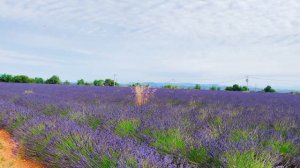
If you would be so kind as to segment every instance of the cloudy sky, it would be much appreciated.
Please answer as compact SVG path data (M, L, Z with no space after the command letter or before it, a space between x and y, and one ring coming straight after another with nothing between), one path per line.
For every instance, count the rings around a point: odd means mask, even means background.
M268 84L292 87L300 85L300 0L294 0L153 0L85 0L0 0L0 73L21 74L32 76L48 77L53 74L57 74L63 79L73 81L82 78L88 81L98 78L112 77L115 73L119 82L139 82L148 81L165 82L169 81L176 82L212 83L230 84L235 83L245 84L243 77L250 74L250 84L261 86Z

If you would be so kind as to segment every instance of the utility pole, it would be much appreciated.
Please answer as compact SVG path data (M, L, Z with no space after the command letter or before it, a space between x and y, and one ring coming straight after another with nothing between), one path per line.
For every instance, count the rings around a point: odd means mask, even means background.
M114 74L114 87L116 84L116 74Z
M247 89L248 87L249 89L249 76L246 76Z

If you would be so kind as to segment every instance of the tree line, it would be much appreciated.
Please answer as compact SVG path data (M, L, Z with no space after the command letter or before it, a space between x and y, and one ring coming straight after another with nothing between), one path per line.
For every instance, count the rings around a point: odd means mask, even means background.
M251 90L246 86L240 86L237 84L232 85L234 86L228 86L223 90L228 91L237 91L244 92L248 92ZM273 93L276 92L271 86L269 86L265 87L262 91L263 92ZM222 89L220 87L213 85L208 89L211 91L221 91ZM164 86L161 88L172 89L178 89L179 87L175 85L171 85L169 84ZM200 84L196 84L193 88L188 88L190 89L201 90L201 86Z
M52 76L48 79L44 80L43 78L39 77L31 78L25 75L17 75L15 76L7 74L4 74L0 76L0 82L19 83L25 83L46 84L61 84L70 85L71 83L67 80L63 82L60 80L59 76L55 75ZM109 79L101 80L95 80L92 82L87 82L82 79L78 80L76 84L78 85L97 86L120 86L118 85L120 84L113 80L108 78ZM246 92L251 90L248 87L244 86L240 86L237 84L232 85L234 86L229 86L225 88L225 91L239 91ZM271 93L276 92L271 86L267 86L261 91ZM161 88L172 89L179 89L179 86L169 84L164 86ZM222 90L221 88L214 85L209 88L209 90L214 91L218 91ZM192 88L189 89L201 90L201 86L200 84L197 84ZM140 83L136 83L131 85L129 86L131 87L141 85Z
M67 80L63 82L61 80L58 75L54 75L49 78L45 80L43 78L39 77L31 78L25 75L17 75L15 76L7 74L3 74L1 75L0 76L0 82L15 83L26 83L45 84L62 84L69 85L72 83ZM85 85L104 86L119 86L119 83L111 79L100 80L96 80L93 82L92 83L86 82L82 79L81 79L77 81L77 85Z
M91 82L85 82L84 79L81 79L77 81L77 85L81 85L82 87L82 85L93 86L91 85L98 86L120 86L118 85L120 84L115 81L111 79L99 80L94 80L94 81L90 83Z

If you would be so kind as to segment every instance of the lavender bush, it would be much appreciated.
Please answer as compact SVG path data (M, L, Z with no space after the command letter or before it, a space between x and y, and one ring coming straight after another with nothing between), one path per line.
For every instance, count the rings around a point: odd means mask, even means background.
M152 97L145 104L137 106L135 102L135 96L130 88L106 87L98 87L88 86L84 87L60 85L8 84L0 83L0 121L1 128L8 130L19 143L24 146L26 157L36 159L48 167L146 167L273 167L277 166L294 167L300 167L300 95L227 92L218 92L191 90L182 90L158 89Z

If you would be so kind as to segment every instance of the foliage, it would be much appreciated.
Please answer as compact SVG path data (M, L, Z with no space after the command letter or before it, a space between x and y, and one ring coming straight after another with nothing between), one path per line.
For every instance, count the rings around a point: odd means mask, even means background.
M8 74L4 74L0 76L0 82L12 82L13 76Z
M201 90L201 85L200 84L196 84L194 88L196 90Z
M267 158L263 155L257 155L255 151L251 150L250 151L242 152L238 152L238 151L231 153L227 153L226 156L228 163L228 167L231 168L271 168L273 167L273 163Z
M101 119L96 117L91 117L87 120L89 121L88 124L91 128L95 130L96 128L97 130L97 128L101 123Z
M33 80L33 83L39 84L43 84L44 83L44 79L39 77L35 77Z
M228 91L249 91L249 88L245 86L240 86L236 84L235 83L232 87L230 86L231 87L226 87L225 90Z
M105 79L104 84L104 86L119 86L119 84L115 81L111 79Z
M126 167L134 168L138 168L139 167L136 159L134 158L130 158L126 160Z
M170 85L166 85L162 87L164 88L169 89L178 89L178 86L169 84Z
M152 145L162 150L171 153L169 152L173 152L183 150L186 148L186 145L179 131L180 130L176 130L170 129L171 130L163 131L154 131L153 136L155 140L156 141Z
M201 148L195 148L190 150L187 154L188 159L196 163L202 164L206 162L207 161L209 157L207 149L203 147L199 147Z
M265 92L272 93L276 92L271 86L267 86L266 89L265 87L263 91Z
M300 155L299 148L300 97L289 94L266 94L231 92L215 92L179 89L175 90L165 89L157 89L149 101L141 106L133 106L136 102L134 88L118 87L85 87L58 85L18 84L19 85L0 83L0 127L9 130L16 141L24 146L27 157L40 161L47 167L197 167L276 167L280 166L293 167L300 167L297 159Z
M221 88L214 85L210 87L209 90L214 91L220 91L221 89Z
M150 86L148 84L146 85L139 83L135 83L128 86L133 87L145 87L149 88Z
M94 80L93 84L95 85L93 86L104 86L104 80Z
M42 133L44 132L45 128L45 124L38 124L38 125L32 128L31 131L33 135L43 134Z
M48 84L61 84L61 81L59 77L55 75L53 75L53 76L46 80L45 83Z
M77 81L77 85L85 85L85 81L82 79L81 79Z
M246 140L250 139L249 138L247 131L240 129L238 130L236 130L230 133L232 134L230 134L231 140L233 142L238 142Z
M115 129L116 134L117 134L122 137L129 136L135 136L137 132L137 130L139 126L139 122L135 120L124 120L120 121L117 125Z
M25 75L18 75L13 77L12 82L17 83L33 83L33 79L32 79Z
M17 114L16 118L15 118L8 129L11 131L15 130L23 124L24 124L27 118L27 117L22 116L19 114Z
M70 85L71 83L67 80L62 83L65 85Z
M268 141L263 145L272 147L273 150L283 155L297 155L300 151L298 147L294 144L290 142L286 142L278 140L270 140Z

